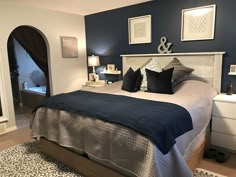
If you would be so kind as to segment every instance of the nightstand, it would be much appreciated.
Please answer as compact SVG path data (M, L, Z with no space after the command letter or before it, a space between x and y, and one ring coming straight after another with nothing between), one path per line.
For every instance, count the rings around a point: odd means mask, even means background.
M211 144L217 146L225 148L231 151L236 152L236 94L231 95L221 94L220 94L213 98L214 104L213 102L212 121Z
M100 80L95 82L89 81L88 81L85 83L86 84L81 87L101 87L106 85L106 84L105 80Z

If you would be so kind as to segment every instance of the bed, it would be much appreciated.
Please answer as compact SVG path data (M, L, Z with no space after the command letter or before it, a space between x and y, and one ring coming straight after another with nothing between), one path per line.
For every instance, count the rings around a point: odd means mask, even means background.
M191 170L196 166L205 146L207 127L210 123L212 99L216 93L220 91L221 66L224 52L212 52L208 53L188 53L154 54L122 55L123 63L123 74L127 71L129 67L136 69L154 57L158 59L163 67L167 65L175 56L185 65L195 69L187 81L185 81L177 86L174 96L172 95L157 94L142 92L133 93L122 91L121 88L122 81L104 87L96 88L85 88L86 91L116 95L121 95L148 100L156 100L174 103L182 106L189 111L193 121L193 130L190 131L176 138L176 143L167 154L163 155L157 147L147 138L126 127L101 120L79 115L61 110L50 109L43 107L38 109L32 121L32 137L36 137L41 138L41 147L42 151L75 169L85 176L92 177L99 177L108 176L121 177L125 176L130 177L163 177L179 176L186 177L191 176ZM216 89L215 93L209 85ZM207 85L201 81L210 83ZM191 99L191 103L185 101ZM76 118L72 121L71 117ZM193 94L194 92L199 94Z

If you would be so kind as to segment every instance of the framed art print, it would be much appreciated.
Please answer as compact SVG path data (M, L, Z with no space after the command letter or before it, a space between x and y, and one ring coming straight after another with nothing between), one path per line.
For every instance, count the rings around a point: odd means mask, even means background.
M77 58L78 56L78 51L77 38L75 37L70 37L62 36L61 39L62 56L64 58Z
M230 65L230 73L229 71L228 75L236 75L236 65Z
M128 20L128 26L129 40L129 44L138 44L147 43L151 43L151 15L145 15L147 16L142 16L130 18Z
M182 10L182 14L181 33L181 41L200 40L205 40L214 39L215 19L216 9L216 5L210 5L208 6L204 6L195 8L187 9Z
M95 73L89 73L89 81L94 82L98 81L99 79L99 75Z
M115 72L115 65L113 64L107 64L107 71L110 72Z

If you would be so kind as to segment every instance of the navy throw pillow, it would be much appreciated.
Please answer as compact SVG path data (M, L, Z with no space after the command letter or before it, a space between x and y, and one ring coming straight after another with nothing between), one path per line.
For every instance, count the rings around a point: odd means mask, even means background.
M150 92L158 93L169 94L173 94L172 85L172 76L174 68L170 68L170 69L165 70L159 73L151 70L146 69L147 83L147 91Z
M121 90L125 90L131 92L136 92L141 89L140 88L142 81L142 77L140 69L139 69L135 71L130 67L126 73L123 78L123 84L121 88L123 89Z

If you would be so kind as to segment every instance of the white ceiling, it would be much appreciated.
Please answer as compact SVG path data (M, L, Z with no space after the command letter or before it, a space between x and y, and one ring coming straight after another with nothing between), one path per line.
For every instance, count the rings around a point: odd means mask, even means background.
M0 5L1 3L8 4L16 4L22 6L40 8L52 10L69 13L75 14L86 15L104 11L118 8L127 6L141 3L151 1L153 0L0 0Z

